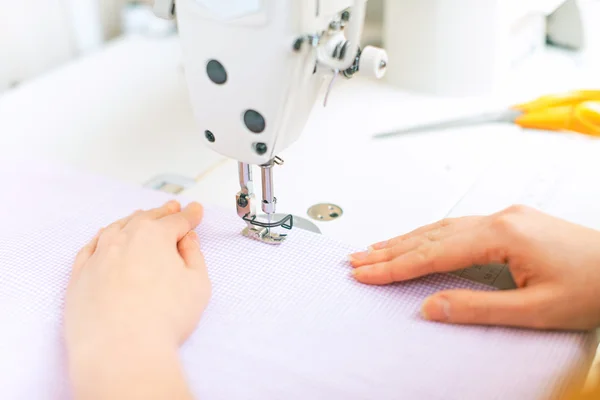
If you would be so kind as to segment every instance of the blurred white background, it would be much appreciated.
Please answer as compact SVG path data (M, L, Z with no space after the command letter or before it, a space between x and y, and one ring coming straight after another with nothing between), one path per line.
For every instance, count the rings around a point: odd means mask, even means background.
M3 2L0 18L0 90L5 89L57 67L87 51L94 50L119 33L119 13L125 2L124 0L20 0Z
M395 65L390 71L390 80L407 89L442 94L478 94L500 83L508 68L544 46L547 26L554 24L553 12L566 3L577 4L583 23L585 49L577 49L579 55L588 55L591 50L600 59L600 30L594 22L600 20L600 0L370 0L368 24L366 28L365 42L384 42ZM164 21L154 19L148 4L151 0L138 2L123 0L21 0L4 2L0 22L0 93L27 80L58 67L79 56L98 49L123 33L138 33L158 35L171 34L174 28ZM579 27L569 21L567 41L577 41ZM390 27L386 31L384 13L385 9L394 11L385 13ZM470 69L464 70L464 65L473 65Z
M143 11L144 22L153 21L164 27L165 23L159 20L146 18L148 5L143 2L120 0L21 0L3 2L0 18L0 92L47 71L56 68L77 57L100 48L106 43L125 32L134 19L139 19L139 11Z

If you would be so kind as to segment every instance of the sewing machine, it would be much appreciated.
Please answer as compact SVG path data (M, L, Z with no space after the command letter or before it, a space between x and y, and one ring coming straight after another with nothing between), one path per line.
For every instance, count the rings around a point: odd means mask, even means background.
M337 0L333 1L279 0L227 1L217 0L155 0L154 9L156 16L177 20L183 51L183 61L193 109L199 128L204 131L205 144L222 155L238 161L240 189L236 196L237 214L248 224L242 233L251 238L273 244L281 243L287 235L276 232L274 228L292 229L294 218L291 214L273 221L277 203L274 190L274 167L284 163L278 154L294 143L302 133L325 79L331 80L323 102L326 107L329 94L339 76L350 80L357 72L378 79L384 76L387 65L387 56L384 50L370 46L360 49L360 42L366 11L366 0ZM257 201L254 191L253 168L260 166L262 186L261 208L267 220L257 216Z

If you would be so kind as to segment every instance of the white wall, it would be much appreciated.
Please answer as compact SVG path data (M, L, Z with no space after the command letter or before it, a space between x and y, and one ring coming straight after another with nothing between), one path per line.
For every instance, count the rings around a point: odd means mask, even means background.
M0 61L2 65L0 79L0 89L43 72L70 59L74 54L74 49L67 12L62 0L20 0L3 2L2 11L0 18Z
M13 85L57 67L83 53L94 50L100 46L106 38L114 37L118 33L120 8L126 0L12 0L3 2L0 16L0 92Z

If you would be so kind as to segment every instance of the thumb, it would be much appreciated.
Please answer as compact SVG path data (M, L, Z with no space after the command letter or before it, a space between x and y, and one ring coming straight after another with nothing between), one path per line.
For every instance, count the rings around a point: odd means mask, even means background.
M103 231L104 230L100 230L92 239L91 241L86 244L83 248L81 248L77 255L73 264L73 275L78 274L83 267L92 256L95 252L98 244L99 239Z
M488 292L484 291L454 290L442 292L432 295L424 301L421 311L424 318L428 320L453 324L474 325L497 325L519 327L532 327L539 322L535 310L535 293L528 288L506 291L494 291Z
M191 231L187 234L179 241L178 246L179 253L183 259L187 267L198 270L205 270L206 268L204 257L202 253L200 248L198 235L193 231Z

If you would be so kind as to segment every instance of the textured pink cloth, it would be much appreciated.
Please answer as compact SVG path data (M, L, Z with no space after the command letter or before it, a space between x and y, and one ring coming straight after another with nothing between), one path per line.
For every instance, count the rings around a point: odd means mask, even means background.
M418 314L422 299L438 290L452 288L486 288L453 276L440 275L387 287L367 287L354 282L345 258L356 249L327 238L300 230L293 230L287 243L277 247L262 244L240 236L243 224L232 210L207 209L204 222L198 230L214 286L214 296L198 328L180 352L191 384L199 399L211 400L408 399L472 400L497 399L522 400L547 398L551 390L563 384L568 370L589 360L595 343L591 334L549 333L500 328L446 326L422 321ZM137 209L161 205L169 196L58 167L34 163L0 164L2 182L0 210L0 399L69 399L61 321L64 293L74 255L101 227Z

